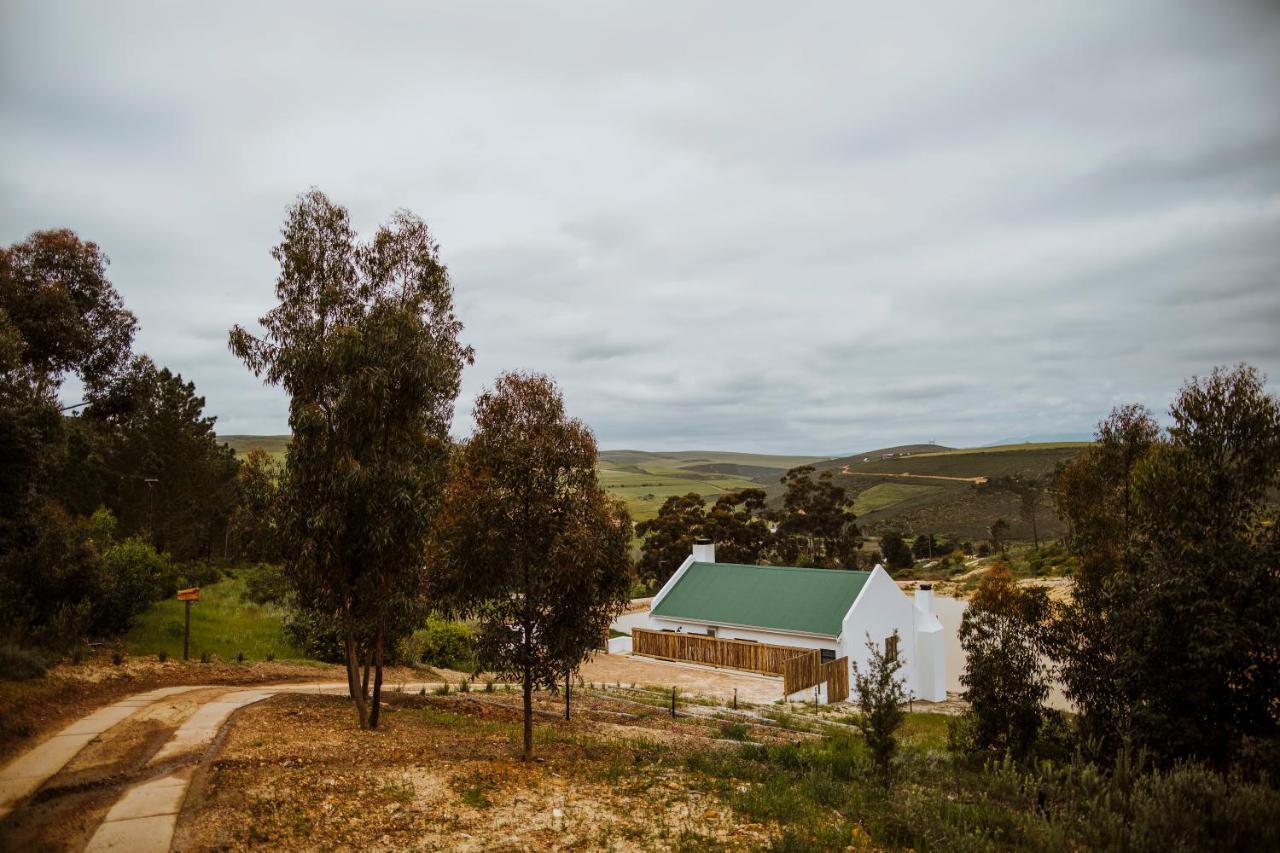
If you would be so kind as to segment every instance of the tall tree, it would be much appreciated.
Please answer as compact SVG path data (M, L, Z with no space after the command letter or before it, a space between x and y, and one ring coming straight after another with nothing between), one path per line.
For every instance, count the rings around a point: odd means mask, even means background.
M747 488L721 494L706 514L701 534L715 543L717 559L724 562L754 565L761 559L772 545L773 537L764 516L766 493L760 488Z
M0 251L0 304L22 343L19 359L29 370L38 391L56 390L68 372L79 376L90 399L101 398L126 371L137 322L105 274L108 260L95 243L83 241L69 229L37 231L23 241Z
M549 376L507 372L475 403L475 433L457 452L438 526L431 584L434 597L480 620L477 646L481 665L520 679L523 691L525 760L532 756L532 691L540 686L552 689L599 644L613 618L625 607L629 583L630 520L622 503L606 494L596 478L596 439L583 423L566 415L562 396Z
M1042 655L1051 612L1046 590L1039 588L1018 588L1006 567L997 564L984 575L964 615L958 637L966 654L966 669L960 678L975 721L973 748L1010 753L1023 760L1031 753L1043 719L1044 702L1048 694L1048 667Z
M691 553L694 540L702 536L706 520L705 500L698 493L670 496L663 503L656 517L637 523L634 534L641 540L641 556L637 569L639 576L659 586L665 583Z
M246 453L236 474L236 503L228 525L228 550L243 559L274 562L280 557L276 535L276 525L280 492L281 466L262 448L254 447Z
M1280 735L1276 698L1280 688L1280 529L1275 495L1280 486L1280 399L1266 392L1264 379L1253 368L1243 365L1188 382L1170 407L1171 428L1162 436L1142 409L1119 410L1100 428L1097 443L1066 467L1056 491L1060 509L1071 521L1071 547L1082 559L1074 603L1065 610L1060 639L1064 681L1089 733L1107 737L1112 748L1127 737L1166 762L1195 757L1226 767L1254 741Z
M823 471L815 480L813 466L801 466L787 471L780 481L785 487L782 511L777 517L776 548L782 562L833 568L856 568L857 551L861 546L861 534L855 522L856 518L850 508L851 502L844 487L835 483L832 470Z
M287 215L282 242L272 250L282 269L276 283L277 305L258 321L266 333L258 339L237 325L230 333L230 348L258 375L289 392L292 440L281 490L280 536L299 603L336 622L344 643L349 688L361 727L377 725L384 650L411 624L425 558L425 545L439 500L449 448L448 432L463 366L473 360L472 350L458 342L461 324L453 315L452 284L424 221L400 211L365 244L358 242L346 210L315 189L301 196ZM364 691L370 667L376 672L371 705Z
M989 540L993 551L1003 556L1007 556L1007 543L1010 531L1010 525L1004 518L998 518L988 527Z
M886 567L891 570L898 570L910 568L914 565L912 550L906 543L902 535L896 531L888 531L880 536L879 545Z

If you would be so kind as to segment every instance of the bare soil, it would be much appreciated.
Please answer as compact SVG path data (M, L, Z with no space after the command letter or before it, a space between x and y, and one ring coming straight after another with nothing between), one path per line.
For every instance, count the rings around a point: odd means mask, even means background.
M0 764L32 747L42 739L100 707L128 696L159 687L194 684L231 685L309 681L345 681L345 670L337 665L275 662L233 663L215 659L207 664L169 660L163 664L153 657L129 657L116 666L106 653L77 664L64 664L52 668L44 678L24 681L0 681ZM386 681L436 680L442 676L435 670L388 669ZM446 673L456 681L462 678L462 674Z
M585 682L594 683L667 687L676 686L679 693L691 693L729 702L737 689L739 701L757 703L770 703L783 697L783 685L781 677L770 677L726 669L681 664L619 654L595 654L581 667L579 675Z
M348 701L334 696L282 695L239 712L220 754L194 783L178 825L174 849L412 849L435 850L673 849L694 841L709 849L757 849L774 834L770 826L742 822L711 793L695 789L666 757L719 740L721 734L710 720L671 718L660 709L636 707L585 694L574 700L574 720L555 719L563 707L563 695L538 694L535 762L519 761L520 720L517 694L501 692L444 696L389 695L381 729L362 733L354 725Z

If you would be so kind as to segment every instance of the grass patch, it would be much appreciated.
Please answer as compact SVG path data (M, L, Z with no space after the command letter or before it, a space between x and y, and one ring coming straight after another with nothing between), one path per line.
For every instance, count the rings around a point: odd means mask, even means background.
M290 644L283 631L283 612L278 606L253 604L245 597L247 569L237 577L230 577L201 589L201 602L192 605L190 651L192 659L198 659L203 654L215 655L225 660L234 660L241 652L248 661L265 660L269 654L278 659L301 659L302 651ZM156 655L162 652L176 659L181 659L183 639L183 602L167 600L156 604L140 615L124 639L125 648L134 655Z

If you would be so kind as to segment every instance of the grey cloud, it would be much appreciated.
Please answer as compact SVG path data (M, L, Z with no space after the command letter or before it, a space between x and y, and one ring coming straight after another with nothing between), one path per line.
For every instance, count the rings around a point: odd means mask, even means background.
M1092 8L1061 1L1012 7L996 1L895 9L829 1L783 16L770 3L684 4L654 10L621 3L516 5L491 15L466 5L293 3L192 6L8 3L0 37L0 241L11 243L38 227L71 226L111 254L111 276L143 324L138 346L196 383L224 432L283 432L286 400L254 379L225 349L225 330L269 309L276 269L268 253L293 196L314 184L348 207L364 234L402 206L427 218L455 280L457 312L478 360L466 373L454 431L469 431L472 397L506 368L547 370L604 446L691 447L838 453L912 440L975 443L1011 435L1088 432L1116 402L1141 401L1160 412L1185 376L1243 358L1280 375L1274 328L1280 324L1280 133L1273 102L1280 76L1280 12L1270 5L1143 1Z

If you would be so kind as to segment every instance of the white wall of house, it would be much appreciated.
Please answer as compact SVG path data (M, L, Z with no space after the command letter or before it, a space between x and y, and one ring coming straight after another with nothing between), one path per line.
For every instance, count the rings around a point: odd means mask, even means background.
M735 639L808 649L837 649L837 643L835 638L770 631L759 629L728 626L711 626L706 623L660 617L650 614L649 629L658 631L667 630L706 636L709 627L716 627L715 637L719 639Z
M837 655L848 657L850 663L851 691L856 689L851 677L854 662L865 673L870 665L871 652L866 645L868 638L883 652L886 641L896 628L899 634L898 653L904 664L898 673L905 688L913 698L931 701L945 700L945 651L941 624L935 615L919 608L897 585L882 567L877 566L843 622ZM921 605L931 597L922 596Z

